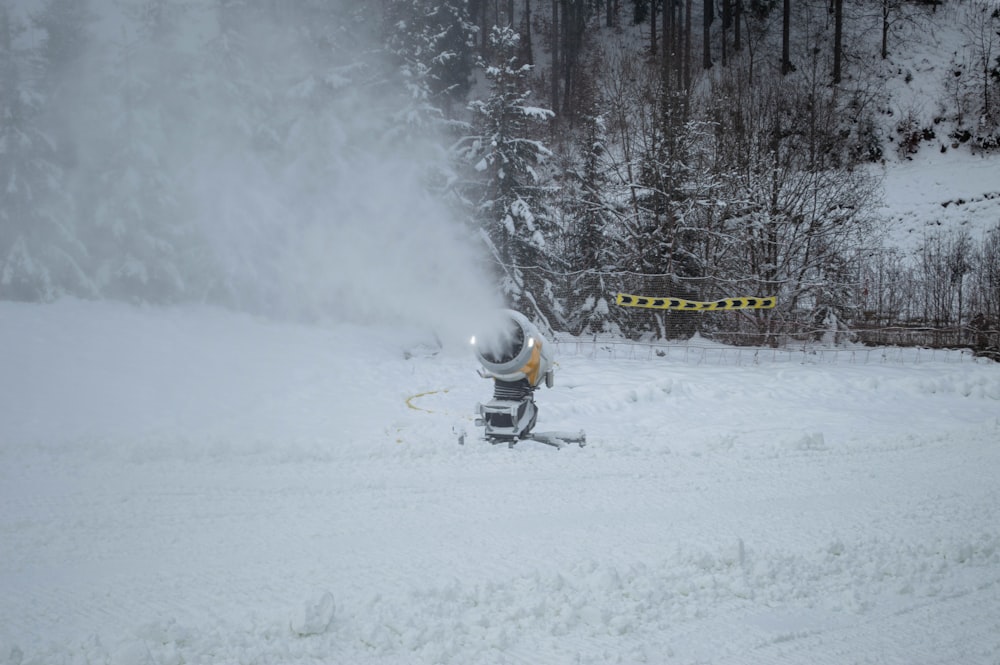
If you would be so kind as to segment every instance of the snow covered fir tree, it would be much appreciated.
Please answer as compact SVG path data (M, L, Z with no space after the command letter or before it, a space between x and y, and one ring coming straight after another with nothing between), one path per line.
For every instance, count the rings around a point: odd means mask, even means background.
M510 28L494 28L489 38L489 51L495 63L481 63L490 89L488 99L472 101L474 135L468 139L463 156L478 174L478 193L469 194L490 252L495 258L500 276L501 289L513 307L547 319L546 309L553 301L543 299L544 283L537 279L538 271L525 271L525 268L550 268L554 260L546 245L546 237L553 237L553 227L539 206L544 197L539 171L551 153L540 140L533 138L533 123L544 122L553 116L553 111L530 105L528 83L531 66L519 63L519 34Z
M423 184L416 196L477 248L482 270L495 278L498 297L557 332L679 339L698 333L738 344L772 344L824 334L831 326L858 331L908 324L954 329L950 343L960 343L976 314L996 328L1000 315L996 278L998 222L985 215L919 230L917 246L902 246L881 197L880 184L888 170L932 153L963 153L994 160L1000 145L1000 10L991 0L836 0L673 2L654 0L476 0L276 3L268 0L171 3L160 0L3 0L0 4L0 178L0 298L45 302L65 295L147 302L202 301L285 315L348 306L336 287L309 296L309 307L288 303L316 280L320 245L339 245L347 225L385 215L378 206L395 178ZM778 296L774 311L715 317L624 310L612 304L618 290L703 300L749 294ZM363 175L369 186L363 212L342 185Z

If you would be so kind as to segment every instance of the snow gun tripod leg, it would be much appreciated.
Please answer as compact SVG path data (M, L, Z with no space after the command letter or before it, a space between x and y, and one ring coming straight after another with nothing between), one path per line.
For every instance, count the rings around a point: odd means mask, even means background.
M544 444L550 445L560 449L565 446L576 442L581 448L587 444L585 434L582 430L577 432L538 432L530 434L526 437Z

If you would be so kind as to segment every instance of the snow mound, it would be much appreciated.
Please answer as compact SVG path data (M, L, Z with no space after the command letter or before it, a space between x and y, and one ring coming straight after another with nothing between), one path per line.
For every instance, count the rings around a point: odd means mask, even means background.
M309 600L298 608L291 618L290 627L293 632L300 636L317 635L327 632L333 622L336 610L334 595L327 590L316 594Z

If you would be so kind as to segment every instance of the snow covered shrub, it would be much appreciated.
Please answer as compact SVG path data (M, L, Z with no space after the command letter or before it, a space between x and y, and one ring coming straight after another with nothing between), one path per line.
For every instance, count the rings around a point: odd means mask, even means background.
M902 159L907 159L918 152L920 144L923 139L925 134L925 130L921 129L914 112L910 109L899 122L896 127L896 131L899 137L899 142L897 150L898 156Z

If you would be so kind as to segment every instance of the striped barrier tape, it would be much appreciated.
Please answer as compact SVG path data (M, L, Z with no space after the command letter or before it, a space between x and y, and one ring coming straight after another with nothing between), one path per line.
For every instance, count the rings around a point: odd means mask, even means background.
M618 293L615 301L619 306L671 310L700 311L736 310L747 309L767 309L774 308L776 304L776 297L749 297L729 298L713 301L696 301L667 297L654 297L640 296Z

